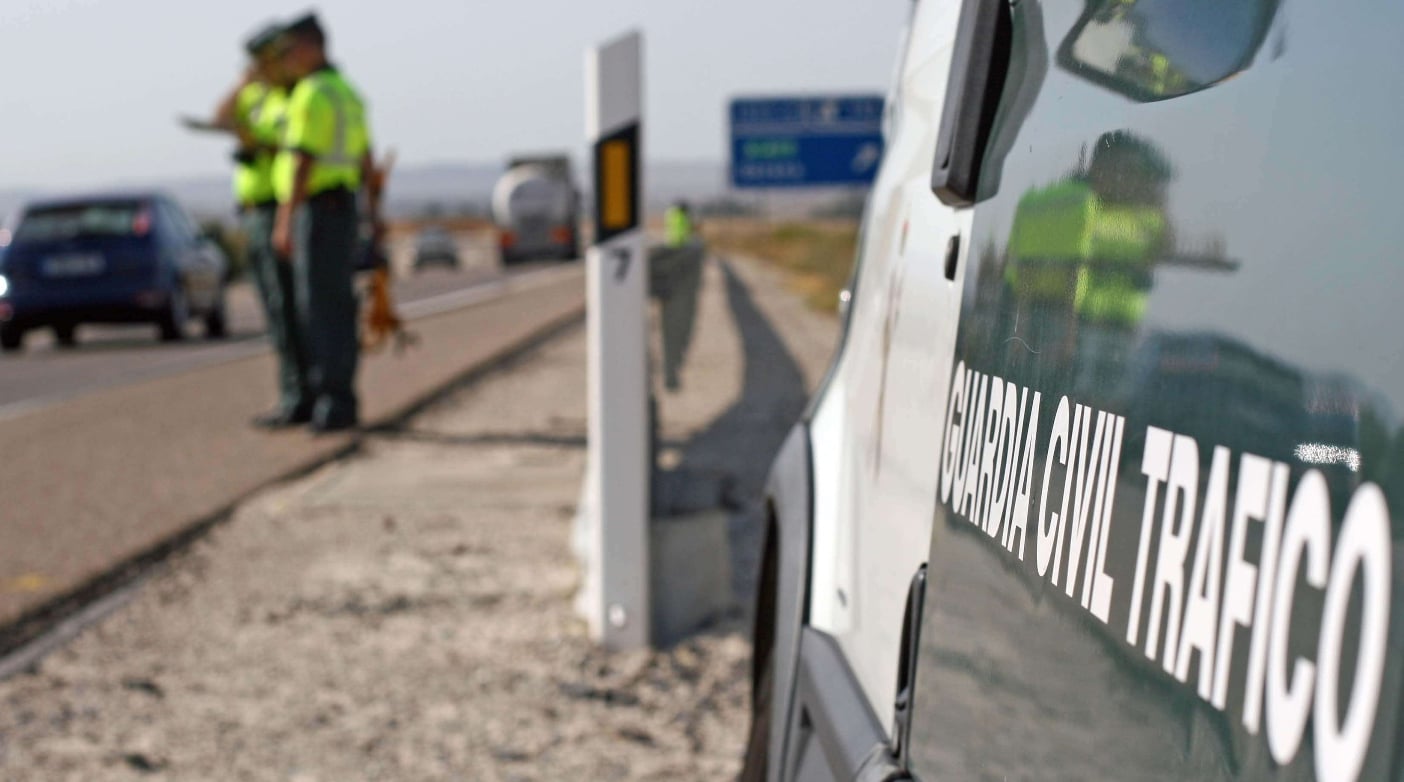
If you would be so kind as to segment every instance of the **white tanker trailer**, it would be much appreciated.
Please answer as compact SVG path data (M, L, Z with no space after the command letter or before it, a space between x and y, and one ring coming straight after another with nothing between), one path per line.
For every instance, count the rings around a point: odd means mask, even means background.
M544 258L568 260L580 257L579 227L580 197L572 176L569 158L563 155L515 158L509 162L508 169L495 186L492 197L492 214L498 230L500 258L504 266L521 261Z

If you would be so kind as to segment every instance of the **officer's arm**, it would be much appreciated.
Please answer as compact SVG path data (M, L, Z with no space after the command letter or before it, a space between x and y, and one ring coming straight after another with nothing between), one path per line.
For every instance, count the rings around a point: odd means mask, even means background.
M297 152L293 183L290 198L281 208L285 208L291 215L307 200L307 190L310 177L315 160L313 156L305 152Z
M326 153L330 148L333 138L334 115L332 108L319 91L298 92L294 101L287 109L287 124L284 140L285 146L295 154L294 174L289 199L281 208L291 215L306 201L308 186L313 167L318 156Z
M237 85L220 101L215 110L213 117L209 123L211 127L231 131L235 131L238 97L243 87L242 83Z
M293 182L290 195L287 201L279 203L276 215L273 236L274 248L281 260L288 261L292 259L292 229L293 217L298 209L306 201L308 183L314 158L306 153L298 152L296 158Z
M217 105L212 119L209 123L211 127L232 132L238 132L238 104L241 91L250 84L253 78L253 71L251 66L220 101Z

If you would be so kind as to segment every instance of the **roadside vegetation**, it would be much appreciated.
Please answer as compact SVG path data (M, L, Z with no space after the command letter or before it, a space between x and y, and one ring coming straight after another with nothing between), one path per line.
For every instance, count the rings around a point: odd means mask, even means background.
M839 294L847 284L855 253L858 222L846 219L830 219L775 221L758 218L712 218L703 223L703 234L714 251L749 256L774 264L785 271L790 286L815 310L836 315Z

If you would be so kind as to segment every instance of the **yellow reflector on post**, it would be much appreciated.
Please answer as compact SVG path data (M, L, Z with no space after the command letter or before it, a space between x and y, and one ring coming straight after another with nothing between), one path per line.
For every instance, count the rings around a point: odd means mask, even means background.
M607 231L625 230L633 225L631 189L633 181L631 168L632 164L631 145L627 139L614 139L603 143L600 150L601 178L601 205L600 214L602 226Z

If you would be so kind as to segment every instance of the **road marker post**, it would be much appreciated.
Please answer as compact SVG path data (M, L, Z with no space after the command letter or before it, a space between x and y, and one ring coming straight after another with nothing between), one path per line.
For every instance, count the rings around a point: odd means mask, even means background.
M651 641L649 526L651 459L647 357L647 268L642 215L644 204L641 167L642 35L633 31L586 52L586 131L593 148L595 239L587 253L588 462L576 533L577 553L581 556L585 579L576 606L586 619L593 638L608 649L645 648Z

